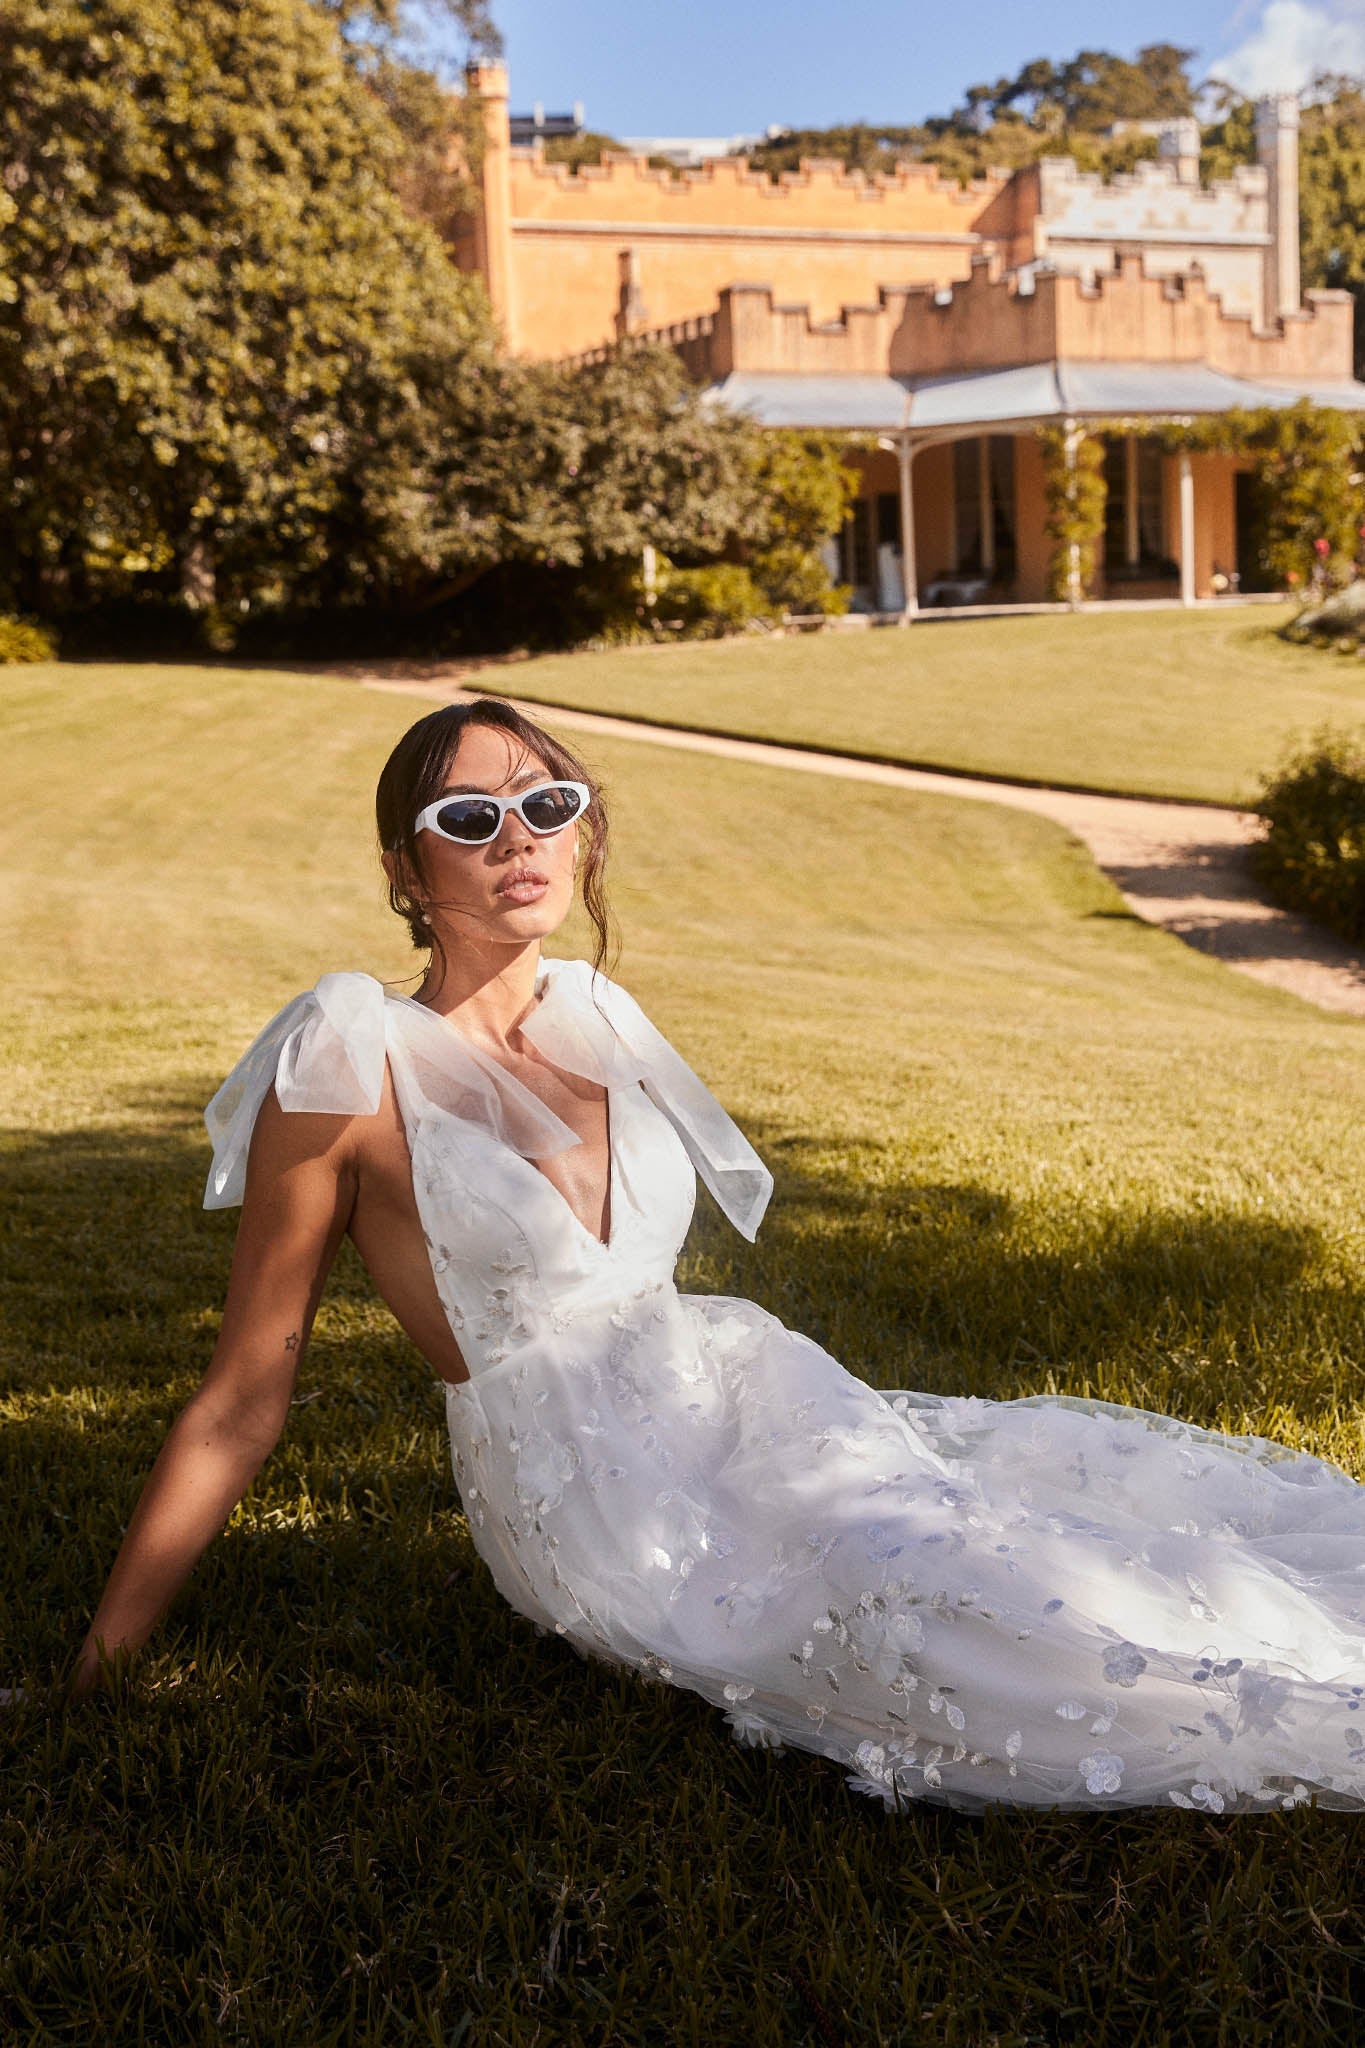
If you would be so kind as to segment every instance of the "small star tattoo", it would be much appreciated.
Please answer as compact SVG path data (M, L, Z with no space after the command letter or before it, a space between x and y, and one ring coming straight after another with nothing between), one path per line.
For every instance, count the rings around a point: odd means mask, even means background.
M285 1350L292 1352L298 1348L299 1339L297 1331L290 1334L285 1341Z

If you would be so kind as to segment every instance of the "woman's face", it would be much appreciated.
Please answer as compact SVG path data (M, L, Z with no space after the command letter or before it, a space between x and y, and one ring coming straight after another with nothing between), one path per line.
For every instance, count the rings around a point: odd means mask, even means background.
M552 934L565 919L573 902L578 823L545 837L531 832L516 812L508 810L493 840L466 847L428 831L421 835L420 850L425 883L414 892L427 900L428 925L447 939L451 947L481 941L495 945L525 946ZM547 764L512 735L494 726L475 724L465 728L439 794L485 794L509 799L554 778Z

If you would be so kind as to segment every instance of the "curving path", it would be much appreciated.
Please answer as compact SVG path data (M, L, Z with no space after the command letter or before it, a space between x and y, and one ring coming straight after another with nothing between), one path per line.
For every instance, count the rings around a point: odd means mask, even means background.
M507 697L530 715L564 728L887 786L1009 806L1051 818L1077 836L1116 883L1133 911L1235 969L1332 1011L1365 1018L1365 958L1308 920L1268 904L1258 893L1251 873L1250 850L1258 832L1255 815L1207 806L1021 786L950 773L908 768L758 741L742 740ZM420 681L365 674L357 678L366 688L442 701L460 701L479 693L435 676Z

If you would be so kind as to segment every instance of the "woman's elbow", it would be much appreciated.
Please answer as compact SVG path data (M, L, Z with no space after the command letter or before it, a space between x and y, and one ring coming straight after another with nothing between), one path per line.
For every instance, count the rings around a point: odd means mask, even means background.
M290 1395L287 1389L204 1388L191 1398L182 1412L179 1427L195 1440L241 1467L247 1479L253 1478L273 1452L283 1432L290 1408Z

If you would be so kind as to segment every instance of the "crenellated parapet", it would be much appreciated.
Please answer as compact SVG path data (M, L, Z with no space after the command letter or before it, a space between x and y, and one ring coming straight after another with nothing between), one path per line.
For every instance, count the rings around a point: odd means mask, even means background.
M1150 275L1176 275L1197 265L1229 311L1260 316L1265 302L1264 276L1272 245L1268 174L1263 164L1238 166L1231 178L1200 185L1182 178L1175 161L1146 161L1108 180L1079 169L1070 157L1044 158L1036 168L1037 203L1033 218L1033 259L1088 278L1111 269L1121 256L1139 250Z
M584 225L607 216L637 224L700 228L803 229L823 234L866 229L917 234L972 234L979 211L1006 185L1010 174L1002 169L963 186L930 163L902 163L888 173L864 174L833 159L812 159L775 179L740 156L714 159L698 167L679 170L652 167L647 158L623 152L604 152L598 164L573 168L546 161L542 143L510 150L508 165L512 220Z
M817 321L806 306L780 303L767 285L741 284L722 290L713 313L657 330L648 337L675 349L695 377L715 382L737 371L829 376L886 375L922 377L989 370L1051 360L1145 363L1201 363L1256 382L1334 382L1351 376L1353 303L1347 292L1310 292L1303 307L1269 328L1227 308L1198 271L1180 278L1150 275L1139 256L1123 257L1112 271L1091 279L1052 270L1007 271L998 255L985 253L973 262L969 279L949 288L885 285L869 303L846 306L835 321Z

